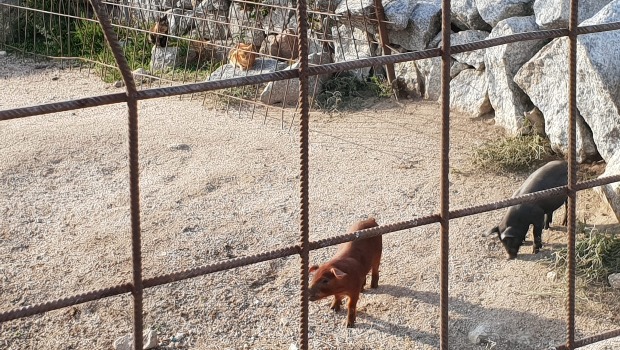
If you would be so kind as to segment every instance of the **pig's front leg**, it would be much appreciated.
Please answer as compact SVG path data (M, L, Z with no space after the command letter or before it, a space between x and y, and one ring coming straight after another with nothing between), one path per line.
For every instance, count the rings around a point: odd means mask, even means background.
M534 239L533 250L533 254L537 254L540 250L542 247L542 232L544 224L542 226L539 222L539 224L534 224L533 233Z
M330 308L335 311L339 311L341 307L342 297L341 295L334 295L334 299L331 304Z
M353 327L356 319L356 305L359 297L359 293L356 293L352 295L349 295L348 302L348 306L347 304L348 309L346 326L350 328Z

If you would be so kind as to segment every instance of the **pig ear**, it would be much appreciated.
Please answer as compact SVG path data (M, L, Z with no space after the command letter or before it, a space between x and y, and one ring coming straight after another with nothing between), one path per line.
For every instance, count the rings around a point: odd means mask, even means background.
M334 267L334 268L331 269L331 271L337 279L341 279L345 277L347 274L344 272Z
M487 237L492 235L493 234L499 234L499 228L497 225L490 230L485 233L482 234L482 237Z
M512 232L511 228L507 228L505 231L500 234L500 238L502 241L507 238L514 238L516 237L514 233Z
M311 273L316 271L317 269L318 271L319 266L317 265L313 265L309 267L309 272Z

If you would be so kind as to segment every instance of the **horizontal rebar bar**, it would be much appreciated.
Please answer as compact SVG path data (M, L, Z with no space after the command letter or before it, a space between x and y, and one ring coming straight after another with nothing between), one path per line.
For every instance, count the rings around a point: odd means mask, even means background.
M25 307L5 312L0 313L0 323L20 318L26 317L51 311L87 302L131 292L132 288L130 283L123 284L83 293L76 295Z
M620 336L620 328L614 330L606 332L601 333L596 335L580 339L575 341L575 348L583 347L595 343ZM555 347L555 350L569 350L566 344L564 344L559 346Z
M6 110L0 111L0 121L8 120L46 114L54 113L91 107L95 107L118 103L122 103L127 101L127 95L124 93L118 93L84 98L52 103Z

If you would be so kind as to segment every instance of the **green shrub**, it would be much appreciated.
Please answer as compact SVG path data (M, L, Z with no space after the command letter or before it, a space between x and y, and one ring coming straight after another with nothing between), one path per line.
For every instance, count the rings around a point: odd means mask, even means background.
M24 0L22 6L30 8L39 11L19 11L17 16L13 19L12 26L13 39L9 44L21 50L32 53L48 56L75 56L79 54L79 49L75 42L72 35L74 27L79 20L68 16L85 16L85 10L83 6L73 1L65 0L51 1L29 0ZM62 16L53 13L61 13L67 16Z
M121 78L118 69L104 66L117 66L110 48L105 39L103 31L98 22L91 19L85 19L87 10L83 2L72 0L44 1L36 0L25 0L24 6L38 11L22 11L13 21L13 38L9 45L25 52L48 57L79 57L104 64L95 67L98 74L108 83ZM151 55L151 45L148 41L148 33L127 29L115 28L115 32L118 36L131 69L135 69L147 66ZM74 18L68 16L81 17ZM46 12L58 13L52 14Z
M371 89L376 93L378 97L386 98L390 98L394 95L394 91L392 87L385 78L378 76L372 76L368 84Z

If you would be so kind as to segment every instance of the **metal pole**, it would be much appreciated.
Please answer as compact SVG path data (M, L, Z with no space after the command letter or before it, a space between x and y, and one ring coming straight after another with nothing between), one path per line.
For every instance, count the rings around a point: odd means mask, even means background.
M450 42L451 26L450 21L451 15L450 0L442 0L442 52L441 56L442 60L441 72L442 76L441 97L441 110L442 114L441 131L441 142L440 191L441 195L440 212L441 235L440 248L441 257L440 286L440 306L441 310L440 321L441 325L440 332L440 348L443 350L449 350L448 339L449 277L449 174L449 144L450 92L450 67L451 63L450 48Z
M141 246L140 210L139 193L139 168L138 145L138 127L137 90L130 67L125 57L104 7L100 0L91 0L95 12L98 18L106 39L112 51L126 86L127 95L128 117L130 194L130 211L132 246L132 258L133 276L132 293L133 297L134 343L134 349L143 349L142 335L143 331L143 292Z
M575 343L575 249L576 234L575 232L576 218L576 172L577 168L576 157L576 131L577 107L576 102L577 46L578 4L578 0L571 0L570 5L569 36L569 55L568 59L569 65L569 121L568 184L568 229L568 242L567 247L568 251L567 270L568 291L567 302L567 349L574 349Z
M381 0L374 0L375 6L375 12L378 23L378 27L380 44L382 48L382 52L385 57L391 55L391 50L388 46L389 42L389 37L385 22L386 21L383 4ZM396 78L393 64L386 64L386 70L388 83L391 84L395 81Z
M308 179L309 169L309 105L308 92L309 88L308 73L308 33L307 6L306 0L297 0L298 32L299 38L298 55L300 64L299 69L299 79L300 83L299 94L300 120L300 239L300 261L301 265L300 270L301 279L300 284L300 336L299 341L300 349L307 350L309 346L308 339L308 313L309 301L308 297L309 277L309 187Z

